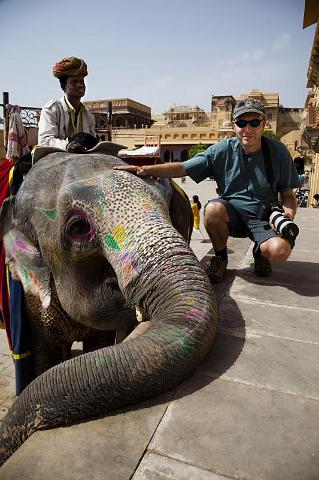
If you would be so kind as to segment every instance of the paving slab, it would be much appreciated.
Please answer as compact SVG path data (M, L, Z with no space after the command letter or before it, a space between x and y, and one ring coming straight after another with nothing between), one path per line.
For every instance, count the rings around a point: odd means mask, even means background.
M12 365L12 359L11 355L7 354L0 354L0 373L5 369L11 365Z
M131 478L149 442L167 407L167 403L171 398L171 394L167 394L153 401L148 401L130 409L118 411L107 417L81 423L69 427L37 432L28 439L10 459L0 469L0 480L15 480L19 478L26 480L43 480L43 478L65 480L75 479L80 480L107 480L127 480Z
M317 480L319 470L318 401L221 379L208 383L206 378L196 375L177 391L179 398L171 403L148 448L154 453L172 458L234 479L255 480Z
M248 256L246 262L240 266L242 267L238 273L238 278L242 278L251 283L260 283L268 285L278 285L286 287L300 295L308 291L308 295L315 296L318 298L318 309L319 307L319 271L318 264L314 262L301 261L301 259L305 259L305 251L297 251L292 254L290 259L286 262L282 264L272 264L273 273L268 277L256 277L253 272L253 259ZM313 259L313 253L309 252Z
M233 332L236 335L251 333L307 342L319 344L319 312L308 308L290 307L284 305L269 303L268 304L250 299L234 299L228 296L223 298L219 306L219 331Z
M1 328L0 331L0 355L4 354L7 355L9 354L8 344L6 335L5 330Z
M133 480L209 480L227 480L229 477L222 476L194 466L174 460L174 459L152 453L148 453L143 457L142 461L132 479Z
M15 396L15 378L11 376L6 375L2 372L1 371L0 380L0 405L10 406L12 402L16 397Z
M9 376L10 377L15 378L15 367L12 359L10 355L10 362L8 362L8 365L4 367L1 371L1 375Z
M285 263L273 265L273 273L268 277L255 277L253 270L252 246L250 246L245 257L237 270L236 278L232 284L229 294L233 299L246 299L257 300L267 304L271 303L288 306L310 309L319 311L319 272L318 261L313 252L296 251L292 253L291 257ZM306 253L312 260L311 262L301 261L301 259L305 259Z
M282 305L293 306L315 310L319 310L319 297L316 292L317 287L315 287L315 291L309 284L296 284L292 287L287 284L284 286L278 283L271 281L257 280L247 275L245 278L237 277L231 288L231 296L236 299L248 299L257 300L261 302L278 304Z
M247 333L245 338L218 333L209 354L198 369L213 377L223 375L224 378L276 390L295 395L303 395L308 398L314 398L319 400L319 349L318 344L307 343L251 334ZM232 364L230 359L234 360Z

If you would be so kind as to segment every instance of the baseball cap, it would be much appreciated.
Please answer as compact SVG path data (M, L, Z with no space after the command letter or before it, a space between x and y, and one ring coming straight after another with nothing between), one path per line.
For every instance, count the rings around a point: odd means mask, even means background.
M238 118L240 116L247 113L254 113L265 116L266 115L265 110L263 103L259 100L252 98L244 98L246 99L239 100L235 106L233 112L233 118L234 120Z

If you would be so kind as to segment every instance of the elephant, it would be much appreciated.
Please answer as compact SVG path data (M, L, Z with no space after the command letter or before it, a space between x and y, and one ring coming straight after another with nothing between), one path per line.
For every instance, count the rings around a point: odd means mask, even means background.
M92 350L64 361L63 355L39 369L38 375L21 393L9 410L0 428L0 466L34 431L64 426L94 416L106 414L113 409L136 403L174 388L190 375L206 355L214 339L217 324L216 303L211 284L187 242L190 235L189 211L175 190L171 194L154 179L144 179L125 171L112 169L126 163L114 156L99 153L81 154L56 152L39 159L26 176L16 196L6 200L1 211L1 232L11 273L22 281L30 321L46 344L65 328L77 337L100 339ZM149 322L140 335L131 334L126 341L115 344L110 332L125 330L130 333L136 326L135 306L140 309ZM175 201L169 201L169 195L175 196ZM65 343L73 341L71 336Z

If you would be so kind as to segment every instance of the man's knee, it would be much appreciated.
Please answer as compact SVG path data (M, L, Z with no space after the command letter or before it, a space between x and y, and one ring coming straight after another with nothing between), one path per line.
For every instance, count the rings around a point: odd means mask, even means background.
M204 215L204 219L205 225L214 225L222 223L227 223L229 222L229 218L226 206L222 203L218 202L211 202L206 205Z
M275 237L268 240L261 245L261 251L266 254L266 256L270 258L270 260L277 262L284 262L288 258L290 254L292 249L288 241L280 237Z

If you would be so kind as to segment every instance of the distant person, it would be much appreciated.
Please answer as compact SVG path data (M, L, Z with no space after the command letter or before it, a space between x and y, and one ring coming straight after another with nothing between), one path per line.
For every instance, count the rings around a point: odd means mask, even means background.
M199 233L203 240L204 240L204 237L200 229L200 216L201 204L197 195L194 195L193 198L193 202L192 200L191 206L193 214L194 220L193 228Z
M41 112L39 123L39 132L38 139L39 145L50 146L56 147L74 153L80 153L86 150L76 140L71 140L74 135L82 132L87 133L95 137L96 136L94 128L95 124L94 116L89 111L81 102L81 98L85 95L86 88L84 78L88 74L87 70L87 66L84 60L74 57L69 57L63 59L53 67L53 75L59 79L61 87L64 93L63 97L59 100L52 100L45 105Z
M206 271L212 283L222 281L228 264L227 245L228 237L250 237L254 242L254 271L257 276L268 276L271 272L271 261L282 262L288 258L294 245L294 238L284 238L276 231L272 229L269 220L268 206L276 203L280 192L283 215L292 221L295 216L297 205L294 189L300 188L300 182L292 159L286 147L280 142L272 138L262 136L266 121L266 115L264 105L258 99L246 98L237 102L234 109L232 122L236 137L225 139L211 146L205 151L182 163L176 162L157 165L116 167L115 169L133 172L142 177L148 176L172 178L188 175L198 183L209 177L213 177L217 184L220 197L209 201L204 210L204 223L213 245L215 253Z
M314 203L311 204L313 208L319 208L319 195L318 193L314 195L313 198L314 199Z

